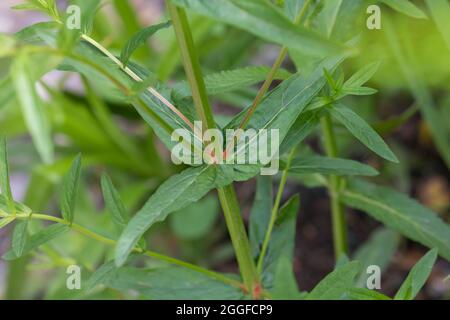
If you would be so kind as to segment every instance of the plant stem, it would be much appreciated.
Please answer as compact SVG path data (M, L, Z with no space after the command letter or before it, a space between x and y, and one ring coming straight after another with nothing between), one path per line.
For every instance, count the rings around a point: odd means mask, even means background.
M198 116L203 123L204 129L213 128L216 126L209 102L198 57L190 30L188 19L184 10L173 5L170 0L167 0L167 7L171 17L173 26L177 39L182 61L187 78L192 90L194 103Z
M211 109L198 58L187 18L184 10L173 5L170 0L165 1L171 17L181 54L182 61L191 87L193 99L199 116L206 128L213 128L216 126ZM251 255L250 246L233 185L217 189L219 197L222 206L231 240L234 248L240 271L246 290L252 294L254 298L259 298L259 292L255 289L259 288L259 281L254 262Z
M203 268L189 263L151 251L136 247L132 251L138 253L178 266L184 267L203 274L221 282L240 288L242 288L242 283L215 272ZM98 234L84 227L75 223L70 223L60 218L48 215L36 213L30 214L17 214L15 218L24 220L32 218L33 219L43 220L63 224L69 226L73 230L89 238L107 245L114 246L116 245L117 241Z
M221 204L228 229L232 242L242 277L246 288L250 292L254 295L255 291L259 285L259 280L255 265L251 253L249 241L241 215L235 192L233 185L229 185L218 189L218 193ZM259 298L258 296L254 297Z
M285 46L283 46L276 59L272 67L263 84L260 88L253 102L246 115L240 124L240 128L245 128L256 109L259 105L270 87L278 70L286 57L289 49ZM302 8L299 12L294 21L295 24L299 24L303 19L312 0L307 0L304 4Z
M335 257L336 261L344 254L348 254L347 231L344 208L340 200L340 190L342 183L342 179L338 176L332 175L330 177L329 192L331 199L332 222L333 234L333 238ZM333 128L333 124L330 115L326 114L321 120L322 129L324 136L324 142L327 156L332 157L338 157L338 151Z
M281 202L282 197L283 193L287 180L288 172L292 161L294 156L295 156L296 148L293 148L289 155L287 162L286 168L283 172L280 182L277 194L274 205L271 212L271 217L269 223L268 228L266 232L261 250L258 261L257 268L258 274L261 274L263 270L264 260L266 254L272 233L276 220Z

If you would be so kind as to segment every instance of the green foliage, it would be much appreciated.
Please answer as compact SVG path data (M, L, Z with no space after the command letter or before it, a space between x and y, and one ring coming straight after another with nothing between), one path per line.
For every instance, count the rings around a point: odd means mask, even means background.
M431 248L438 248L439 254L447 259L450 259L450 227L446 224L438 217L432 211L406 196L390 188L378 186L367 182L356 180L350 180L342 196L342 200L348 205L366 212L387 226L414 240L419 242Z
M237 0L224 1L218 0L175 0L174 3L185 8L201 14L232 25L254 34L266 40L292 47L310 55L319 55L338 51L342 51L344 47L325 39L313 32L297 26L286 17L284 16L282 12L267 1L251 0L245 2Z
M354 262L349 262L339 267L323 279L305 298L307 300L338 300L343 298L348 295L349 290L353 287L353 283L356 276L359 272L360 268L359 262L353 261Z
M374 232L366 243L359 247L354 254L353 259L361 262L362 266L361 270L363 270L357 279L356 284L358 287L362 287L366 286L368 274L364 272L370 265L377 265L382 272L389 264L398 247L400 238L397 232L387 229L379 229Z
M9 211L9 213L14 214L15 212L15 207L10 185L9 173L9 169L7 153L7 146L6 139L2 137L0 141L0 189L3 195L6 200Z
M442 72L438 81L429 81L401 29L383 15L383 29L396 66L407 80L390 88L379 79L393 62L377 56L378 51L389 52L379 40L371 44L374 54L365 48L367 37L364 24L367 1L286 0L282 1L240 0L167 0L167 6L171 21L141 28L133 7L127 1L112 1L120 23L111 25L100 1L71 0L67 3L82 7L82 30L68 30L54 0L29 0L14 9L37 10L48 15L53 21L34 24L13 35L0 35L0 131L14 145L12 170L32 173L24 203L13 201L5 138L0 140L0 229L16 222L11 234L11 249L1 257L6 261L15 261L9 287L20 293L29 255L33 252L35 268L54 269L77 262L93 272L83 291L74 295L66 292L62 278L55 277L44 291L44 298L77 298L111 297L110 288L125 298L166 299L315 299L391 300L385 295L365 288L367 266L375 264L385 271L398 248L400 234L433 249L413 267L394 299L414 299L427 280L438 255L450 261L450 227L430 209L394 190L352 176L374 177L383 184L399 177L402 182L410 180L405 175L422 159L413 154L392 177L384 164L374 161L352 143L346 131L380 157L392 162L400 162L385 141L419 110L443 161L450 164L450 126L445 123L447 99L442 84L449 74ZM279 129L281 179L259 175L261 166L248 164L172 165L160 148L172 149L178 142L172 139L173 131L184 128L193 142L189 146L196 150L204 146L191 125L200 118L209 129L219 124L221 129ZM299 181L309 187L325 187L329 190L336 268L309 292L300 292L294 269L297 221L302 193L293 183ZM406 16L423 19L414 23L439 30L439 46L428 49L435 53L448 45L449 4L445 1L425 1L433 21L412 1L380 1ZM361 210L384 225L351 255L347 249L346 206ZM406 86L417 103L400 115L379 121L376 107ZM233 183L256 179L256 190L249 220L249 240L239 204L253 193L245 191L237 197ZM231 261L235 255L240 273L228 275L209 270L202 265L218 268L220 262ZM258 65L271 54L266 42L283 46L273 66ZM54 206L52 196L60 187L61 218L40 213ZM80 74L84 91L72 92L66 79L69 74ZM38 155L20 146L26 133L30 135ZM301 145L311 135L314 150L325 149L325 155L314 154ZM65 73L53 86L44 75L55 70ZM261 135L261 131L235 152L240 156ZM88 169L85 183L81 183L81 156L76 153L83 152L83 165ZM201 266L159 253L167 250ZM395 150L403 160L410 147L397 146ZM107 214L95 214L101 205L99 184ZM225 219L218 219L219 203L212 189L216 189ZM233 116L224 103L244 110ZM145 46L150 36L157 46ZM274 202L273 188L280 181ZM237 190L253 186L249 181ZM254 87L264 81L258 92ZM48 284L36 284L39 290ZM361 161L346 159L351 155ZM230 241L224 233L226 224Z
M28 238L22 251L22 255L24 255L55 239L68 231L69 227L65 225L61 224L54 224L39 231ZM18 259L19 257L14 250L10 250L3 255L1 258L8 261Z
M350 109L344 106L337 106L331 109L330 111L333 117L347 128L353 136L354 136L368 148L373 151L380 156L390 161L397 163L399 162L397 158L394 154L382 139L363 119Z
M78 190L81 171L81 155L79 154L74 160L67 175L65 176L62 189L61 202L61 209L62 215L67 222L72 223L74 218L74 214L76 201Z
M414 18L422 19L426 19L427 17L425 13L413 3L411 1L407 0L390 1L388 0L380 0L380 1L394 9L406 15L410 16Z
M294 159L289 168L289 171L293 173L308 174L314 173L327 174L347 175L352 176L352 175L373 176L379 174L376 170L369 166L360 163L356 161L334 158L330 158L319 156L304 156L298 159Z
M437 249L433 249L420 259L418 263L413 267L405 280L400 288L396 294L394 299L399 300L410 300L414 299L424 285L430 274L437 257L438 252Z
M35 89L35 83L32 78L30 68L30 62L25 54L21 54L15 60L11 68L12 68L11 73L17 94L17 99L19 100L26 123L32 136L37 149L42 159L46 163L51 163L53 160L53 145L47 111L44 108L44 106Z
M117 226L121 229L125 226L129 220L129 217L127 213L124 205L120 196L120 195L112 183L110 178L104 173L101 178L101 185L103 196L105 203L106 207L111 214L112 215L112 219Z
M167 28L172 24L169 20L168 22L155 25L142 29L138 32L127 42L122 50L120 57L121 62L125 65L127 65L130 58L135 50L140 46L147 41L149 37L150 37L160 29Z
M12 249L14 253L17 257L21 257L25 247L27 239L28 233L27 232L28 224L28 219L17 224L14 230L12 237Z

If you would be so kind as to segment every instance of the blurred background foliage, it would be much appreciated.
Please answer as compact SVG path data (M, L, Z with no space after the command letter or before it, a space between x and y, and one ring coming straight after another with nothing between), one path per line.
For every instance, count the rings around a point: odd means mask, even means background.
M60 181L75 155L81 151L84 159L82 185L77 202L76 221L102 234L118 235L103 206L100 186L100 172L108 171L124 200L128 212L134 213L163 180L181 169L171 164L170 157L154 134L130 105L111 90L92 86L74 73L55 71L43 75L37 86L50 125L55 157L46 163L42 161L30 138L29 130L18 102L21 93L15 91L10 81L12 61L8 58L0 59L0 134L8 137L13 192L16 198L38 211L57 213ZM357 159L372 165L383 173L377 179L411 195L440 214L445 221L450 222L450 144L450 16L439 28L430 14L428 19L416 19L398 13L382 4L382 30L371 30L361 27L358 54L344 64L343 72L348 76L373 61L381 61L381 67L369 85L378 90L378 94L368 97L349 98L346 104L354 108L387 139L400 159L401 166L384 162L367 152L343 130L337 129L339 147L343 156ZM85 278L112 255L111 249L75 234L67 233L56 242L43 246L39 252L9 263L0 261L0 298L124 298L121 293L111 289L89 293L68 291L65 287L66 267L72 264L82 265ZM232 247L228 239L216 196L211 195L151 229L146 238L152 249L222 271L236 271ZM309 289L333 267L333 259L328 208L325 191L321 189L306 189L304 185L315 186L314 176L293 176L289 182L286 197L300 191L303 200L299 219L295 267L302 289ZM250 66L271 66L280 48L244 31L189 12L190 22L204 72L208 74ZM95 16L91 35L117 56L129 37L145 26L167 21L164 3L158 0L143 1L106 0ZM169 28L159 31L133 55L133 60L155 73L159 80L175 87L185 78L173 30ZM371 241L385 248L386 266L390 265L383 279L383 291L389 293L401 283L402 278L425 249L407 241L398 241L398 235L382 234ZM251 103L259 87L251 85L213 96L214 111L224 123L240 110ZM10 10L18 1L2 0L0 4L0 32L12 34L32 23L49 20L39 12ZM377 228L379 224L349 209L350 243L353 253ZM362 1L363 5L353 6L346 0L348 6L333 37L346 42L346 30L367 18L366 7L372 1ZM440 260L422 298L448 298L449 288L441 283L450 270L448 262ZM314 61L292 50L282 67L289 72L306 70ZM238 184L238 195L247 218L253 200L255 181ZM59 63L42 54L28 66L38 74ZM7 251L9 228L0 232L0 253ZM311 149L319 149L319 136L315 134L307 140ZM425 12L430 13L425 2L415 1ZM155 265L154 261L142 260L141 265ZM61 9L67 5L66 1L57 1ZM8 44L1 41L0 53ZM283 1L273 1L281 6Z

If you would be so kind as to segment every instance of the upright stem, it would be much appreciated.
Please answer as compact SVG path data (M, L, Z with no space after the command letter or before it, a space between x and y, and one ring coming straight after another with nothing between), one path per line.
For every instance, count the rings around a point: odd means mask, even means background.
M265 235L263 243L259 257L257 267L258 274L261 274L263 270L264 260L267 251L271 236L276 220L281 202L282 197L285 185L286 185L288 173L290 167L297 148L293 148L289 155L287 163L286 168L283 172L280 182L277 194L273 208L271 212L271 216L266 234Z
M256 267L251 255L250 245L240 211L237 199L233 185L229 185L218 189L218 193L222 208L223 208L224 215L235 252L239 266L241 275L246 288L255 298L259 298L258 288L260 288L258 275L256 269Z
M182 60L187 77L193 93L193 98L197 113L203 123L204 129L213 128L216 126L208 99L208 98L198 57L194 44L192 35L190 31L189 23L185 11L181 8L179 8L172 4L170 0L167 0L167 6L170 14L177 39L178 42Z
M170 0L167 0L166 3L171 16L173 25L178 42L184 67L191 87L193 99L196 106L197 112L203 123L206 128L214 128L215 124L208 98L203 78L187 18L184 10L173 5ZM218 188L218 194L223 210L228 229L236 255L243 281L247 291L252 293L255 298L259 298L259 281L254 262L251 255L250 247L247 235L241 215L233 184L226 187Z
M240 125L240 128L245 128L249 121L251 117L269 89L271 85L278 70L286 57L289 49L285 46L283 46L276 59L270 71L263 84L260 88L252 104ZM294 23L299 24L301 23L312 1L313 0L307 0L295 18Z
M332 175L330 178L329 191L331 199L332 222L334 250L336 261L344 254L348 253L347 233L344 208L340 200L340 191L342 180L339 176ZM321 120L322 129L324 136L324 143L327 155L330 157L338 157L338 151L334 133L332 120L329 114L326 114Z

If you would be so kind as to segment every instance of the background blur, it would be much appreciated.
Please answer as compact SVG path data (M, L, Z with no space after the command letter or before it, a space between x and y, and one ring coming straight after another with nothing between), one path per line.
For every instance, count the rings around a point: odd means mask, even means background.
M77 208L77 219L86 226L108 230L110 226L104 213L99 181L101 171L107 170L118 184L130 212L135 212L159 184L178 169L171 165L167 153L133 109L113 96L103 98L122 131L137 149L135 158L147 160L144 166L137 166L124 151L112 143L109 136L100 130L85 94L83 85L78 76L52 72L44 77L40 92L52 115L52 124L59 161L51 165L42 165L27 132L15 98L7 99L0 107L0 133L6 135L9 141L12 189L15 198L42 212L57 212L58 184L72 157L80 151L86 160L82 191ZM381 172L380 181L410 195L439 214L444 221L450 223L450 173L441 155L436 149L427 124L417 111L412 94L381 32L365 32L361 55L345 65L347 75L375 60L382 60L382 67L369 85L379 90L378 94L349 103L382 133L400 159L401 166L384 162L353 141L343 130L338 132L342 155L371 164ZM77 297L65 289L65 266L76 262L91 272L112 253L103 246L75 235L67 235L59 242L34 255L8 265L0 259L0 297L53 298ZM211 195L199 203L152 229L147 240L155 250L223 271L235 271L237 267L215 195ZM288 183L285 199L296 193L301 193L302 204L298 220L295 266L300 288L307 291L332 270L334 264L327 190L307 187L315 184L304 177L293 177ZM393 18L398 36L407 46L417 72L434 98L441 116L450 133L450 52L432 21L413 19L396 14L385 8ZM262 41L245 32L192 14L191 23L205 73L252 65L272 65L280 47ZM117 54L125 42L140 27L165 21L164 2L156 0L108 1L96 18L93 37ZM172 29L167 29L154 36L145 48L139 49L134 56L136 60L157 74L159 79L173 84L184 77ZM382 292L391 295L398 288L409 270L427 250L420 245L401 238L396 244L382 279ZM0 5L0 32L11 34L26 26L49 18L35 12L10 10L10 6L18 4L19 0L1 0ZM354 252L381 226L374 219L348 208L350 250ZM225 120L251 102L258 89L253 86L215 97L214 108ZM440 258L420 298L450 298L450 286L442 281L450 272L450 264ZM238 195L244 214L247 218L253 201L255 185L254 180L238 185ZM0 230L0 255L8 250L10 228ZM315 150L321 149L317 135L308 139L308 145ZM0 59L0 79L7 73L9 62ZM105 291L94 297L121 298L115 291ZM288 61L283 66L293 72L299 61ZM64 0L59 3L64 9Z

